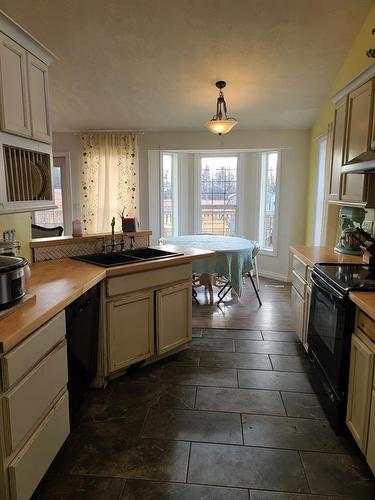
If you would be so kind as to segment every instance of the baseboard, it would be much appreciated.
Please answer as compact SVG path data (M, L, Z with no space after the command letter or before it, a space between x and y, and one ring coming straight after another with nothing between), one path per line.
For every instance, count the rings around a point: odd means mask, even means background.
M290 281L288 275L284 275L282 274L269 271L267 271L259 269L259 276L266 278L272 279L278 281L284 282L288 282Z

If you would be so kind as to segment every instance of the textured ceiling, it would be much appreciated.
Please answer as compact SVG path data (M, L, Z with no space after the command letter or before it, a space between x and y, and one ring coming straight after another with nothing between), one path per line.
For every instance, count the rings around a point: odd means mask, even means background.
M60 61L53 64L50 70L50 89L53 126L56 131L90 129L197 130L203 130L202 124L212 117L215 109L216 93L215 82L221 78L228 82L225 94L230 114L239 119L239 128L309 128L332 82L361 27L373 1L368 0L79 0L0 0L0 7L59 56Z

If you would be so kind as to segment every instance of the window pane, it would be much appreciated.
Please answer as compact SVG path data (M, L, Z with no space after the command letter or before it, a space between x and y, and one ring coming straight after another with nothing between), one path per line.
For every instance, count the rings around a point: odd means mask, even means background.
M56 209L39 211L34 212L34 220L35 224L45 227L50 228L64 225L63 214L62 186L62 177L61 166L53 166L53 183L55 199Z
M162 237L167 238L173 235L173 159L172 155L164 154L162 156L162 209L163 213L162 222Z
M277 182L277 173L278 153L266 153L264 156L262 180L262 184L261 188L262 192L261 201L263 205L260 211L260 239L262 248L271 251L274 249L274 240L273 242L275 228L276 206Z
M201 171L200 175L201 187L200 211L201 219L201 232L222 235L230 235L235 234L236 230L237 202L237 157L216 157L210 158L201 158Z

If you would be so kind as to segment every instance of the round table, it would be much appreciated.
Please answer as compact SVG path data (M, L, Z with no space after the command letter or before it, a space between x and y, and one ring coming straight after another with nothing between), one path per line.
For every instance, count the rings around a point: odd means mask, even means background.
M253 267L252 253L255 246L252 241L239 237L212 235L201 234L199 235L187 235L172 237L162 240L163 243L216 251L215 256L203 259L193 261L193 273L200 273L221 274L230 281L232 286L239 295L241 295L242 289L242 274L252 271Z

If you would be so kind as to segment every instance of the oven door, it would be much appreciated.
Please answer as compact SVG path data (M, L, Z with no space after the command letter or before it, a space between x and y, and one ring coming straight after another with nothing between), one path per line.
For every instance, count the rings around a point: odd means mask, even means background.
M311 301L308 334L309 353L313 355L324 374L328 383L340 399L346 395L349 364L350 348L350 340L354 325L354 319L355 305L349 300L348 295L343 295L313 271L311 278L312 286Z

